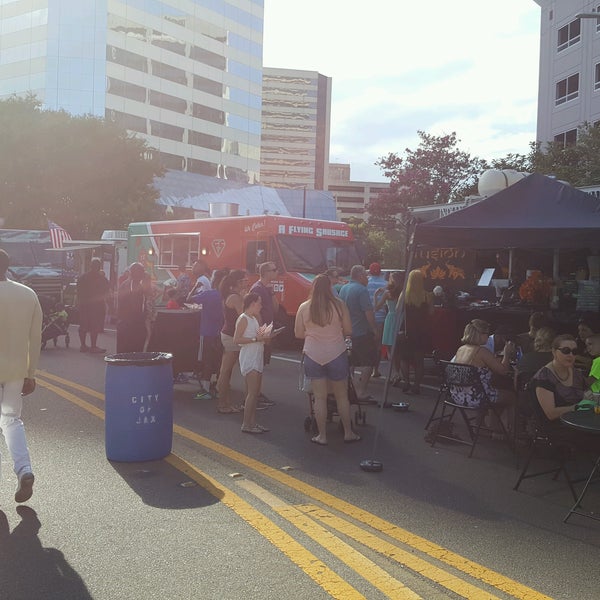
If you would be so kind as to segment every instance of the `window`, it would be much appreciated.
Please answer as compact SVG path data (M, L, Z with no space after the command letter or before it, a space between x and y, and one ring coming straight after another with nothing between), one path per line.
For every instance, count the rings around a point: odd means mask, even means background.
M558 30L558 38L557 51L559 52L567 48L581 40L581 20L578 18Z
M579 75L578 73L560 81L556 85L556 94L555 105L557 106L578 97L579 93Z
M166 109L183 114L185 114L187 110L187 102L183 99L159 92L153 90L149 90L149 102L151 105Z
M183 142L184 129L183 128L160 122L152 120L150 121L151 135L180 142Z
M207 121L219 124L225 124L225 114L223 111L202 105L200 104L194 103L192 109L192 116Z
M158 61L151 61L152 69L152 74L158 77L183 85L187 85L187 79L185 71L183 70Z
M599 91L600 87L600 63L595 64L595 68L594 89Z
M197 146L217 151L221 151L222 145L222 138L202 133L197 131L189 130L188 133L188 143Z
M554 137L554 142L563 146L564 147L575 145L577 140L577 130L573 129L566 132L561 133L555 136Z
M183 235L175 237L158 237L159 247L159 256L158 261L160 267L173 267L182 264L192 264L198 260L198 248L199 240L198 235L193 235L187 236Z
M360 260L352 242L331 240L323 238L304 238L285 235L278 235L277 239L286 270L291 271L313 273L321 273L331 266L336 266L343 271L349 271L354 264L359 264Z
M126 98L140 102L146 102L146 89L140 86L122 81L111 77L107 78L107 92L111 94Z

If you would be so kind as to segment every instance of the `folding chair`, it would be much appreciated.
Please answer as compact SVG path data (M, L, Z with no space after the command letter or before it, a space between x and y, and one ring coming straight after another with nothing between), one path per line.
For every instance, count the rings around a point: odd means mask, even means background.
M491 402L484 389L478 368L471 365L442 361L444 368L444 377L436 405L435 410L440 402L442 403L442 411L440 416L434 419L433 412L429 422L436 420L440 422L432 437L431 446L433 447L438 439L445 439L470 446L469 458L472 457L480 435L481 430L490 431L488 427L484 425L484 418L489 412L496 416L505 440L510 445L508 434L500 418L500 413L496 404ZM450 431L450 426L457 412L460 414L466 426L469 436L469 440L464 440L445 433L440 432L444 423L448 424L447 430ZM470 406L456 402L452 392L456 394L462 389L473 397L474 405Z
M573 485L575 481L571 477L566 467L567 461L575 456L575 448L566 440L562 439L551 428L535 395L535 388L531 383L523 390L525 403L529 417L528 423L530 431L530 449L522 470L513 489L517 492L523 480L545 475L552 474L555 481L562 472L565 478L572 495L576 502L578 497ZM540 471L529 473L530 464L534 458L538 458L551 461L553 466Z

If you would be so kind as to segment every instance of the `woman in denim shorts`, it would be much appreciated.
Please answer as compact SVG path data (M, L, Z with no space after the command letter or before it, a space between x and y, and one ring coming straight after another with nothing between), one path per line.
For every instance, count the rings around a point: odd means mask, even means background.
M297 338L304 339L304 364L305 376L311 380L314 402L315 416L319 433L310 441L320 445L326 445L327 394L330 390L335 396L338 413L344 429L344 441L348 443L360 440L360 436L352 432L347 382L349 370L348 360L344 338L351 335L352 329L349 312L344 302L334 296L329 278L325 275L319 275L314 279L308 300L300 305L295 319L295 334Z

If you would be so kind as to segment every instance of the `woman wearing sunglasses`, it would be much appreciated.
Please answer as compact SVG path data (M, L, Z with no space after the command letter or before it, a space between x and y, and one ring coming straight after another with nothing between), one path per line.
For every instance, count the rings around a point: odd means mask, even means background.
M582 400L586 385L583 373L579 370L574 368L576 354L578 348L576 339L571 334L562 334L553 339L552 346L552 361L540 369L534 377L534 381L537 399L546 417L551 421L556 421L563 414L574 410L576 404Z

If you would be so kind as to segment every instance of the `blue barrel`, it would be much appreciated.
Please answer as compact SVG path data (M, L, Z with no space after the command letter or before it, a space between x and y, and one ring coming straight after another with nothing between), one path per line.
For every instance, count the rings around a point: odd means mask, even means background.
M109 460L129 462L156 460L163 458L171 452L173 428L173 387L172 354L157 352L136 352L109 355L105 357L106 366L105 385L105 441L106 455Z

